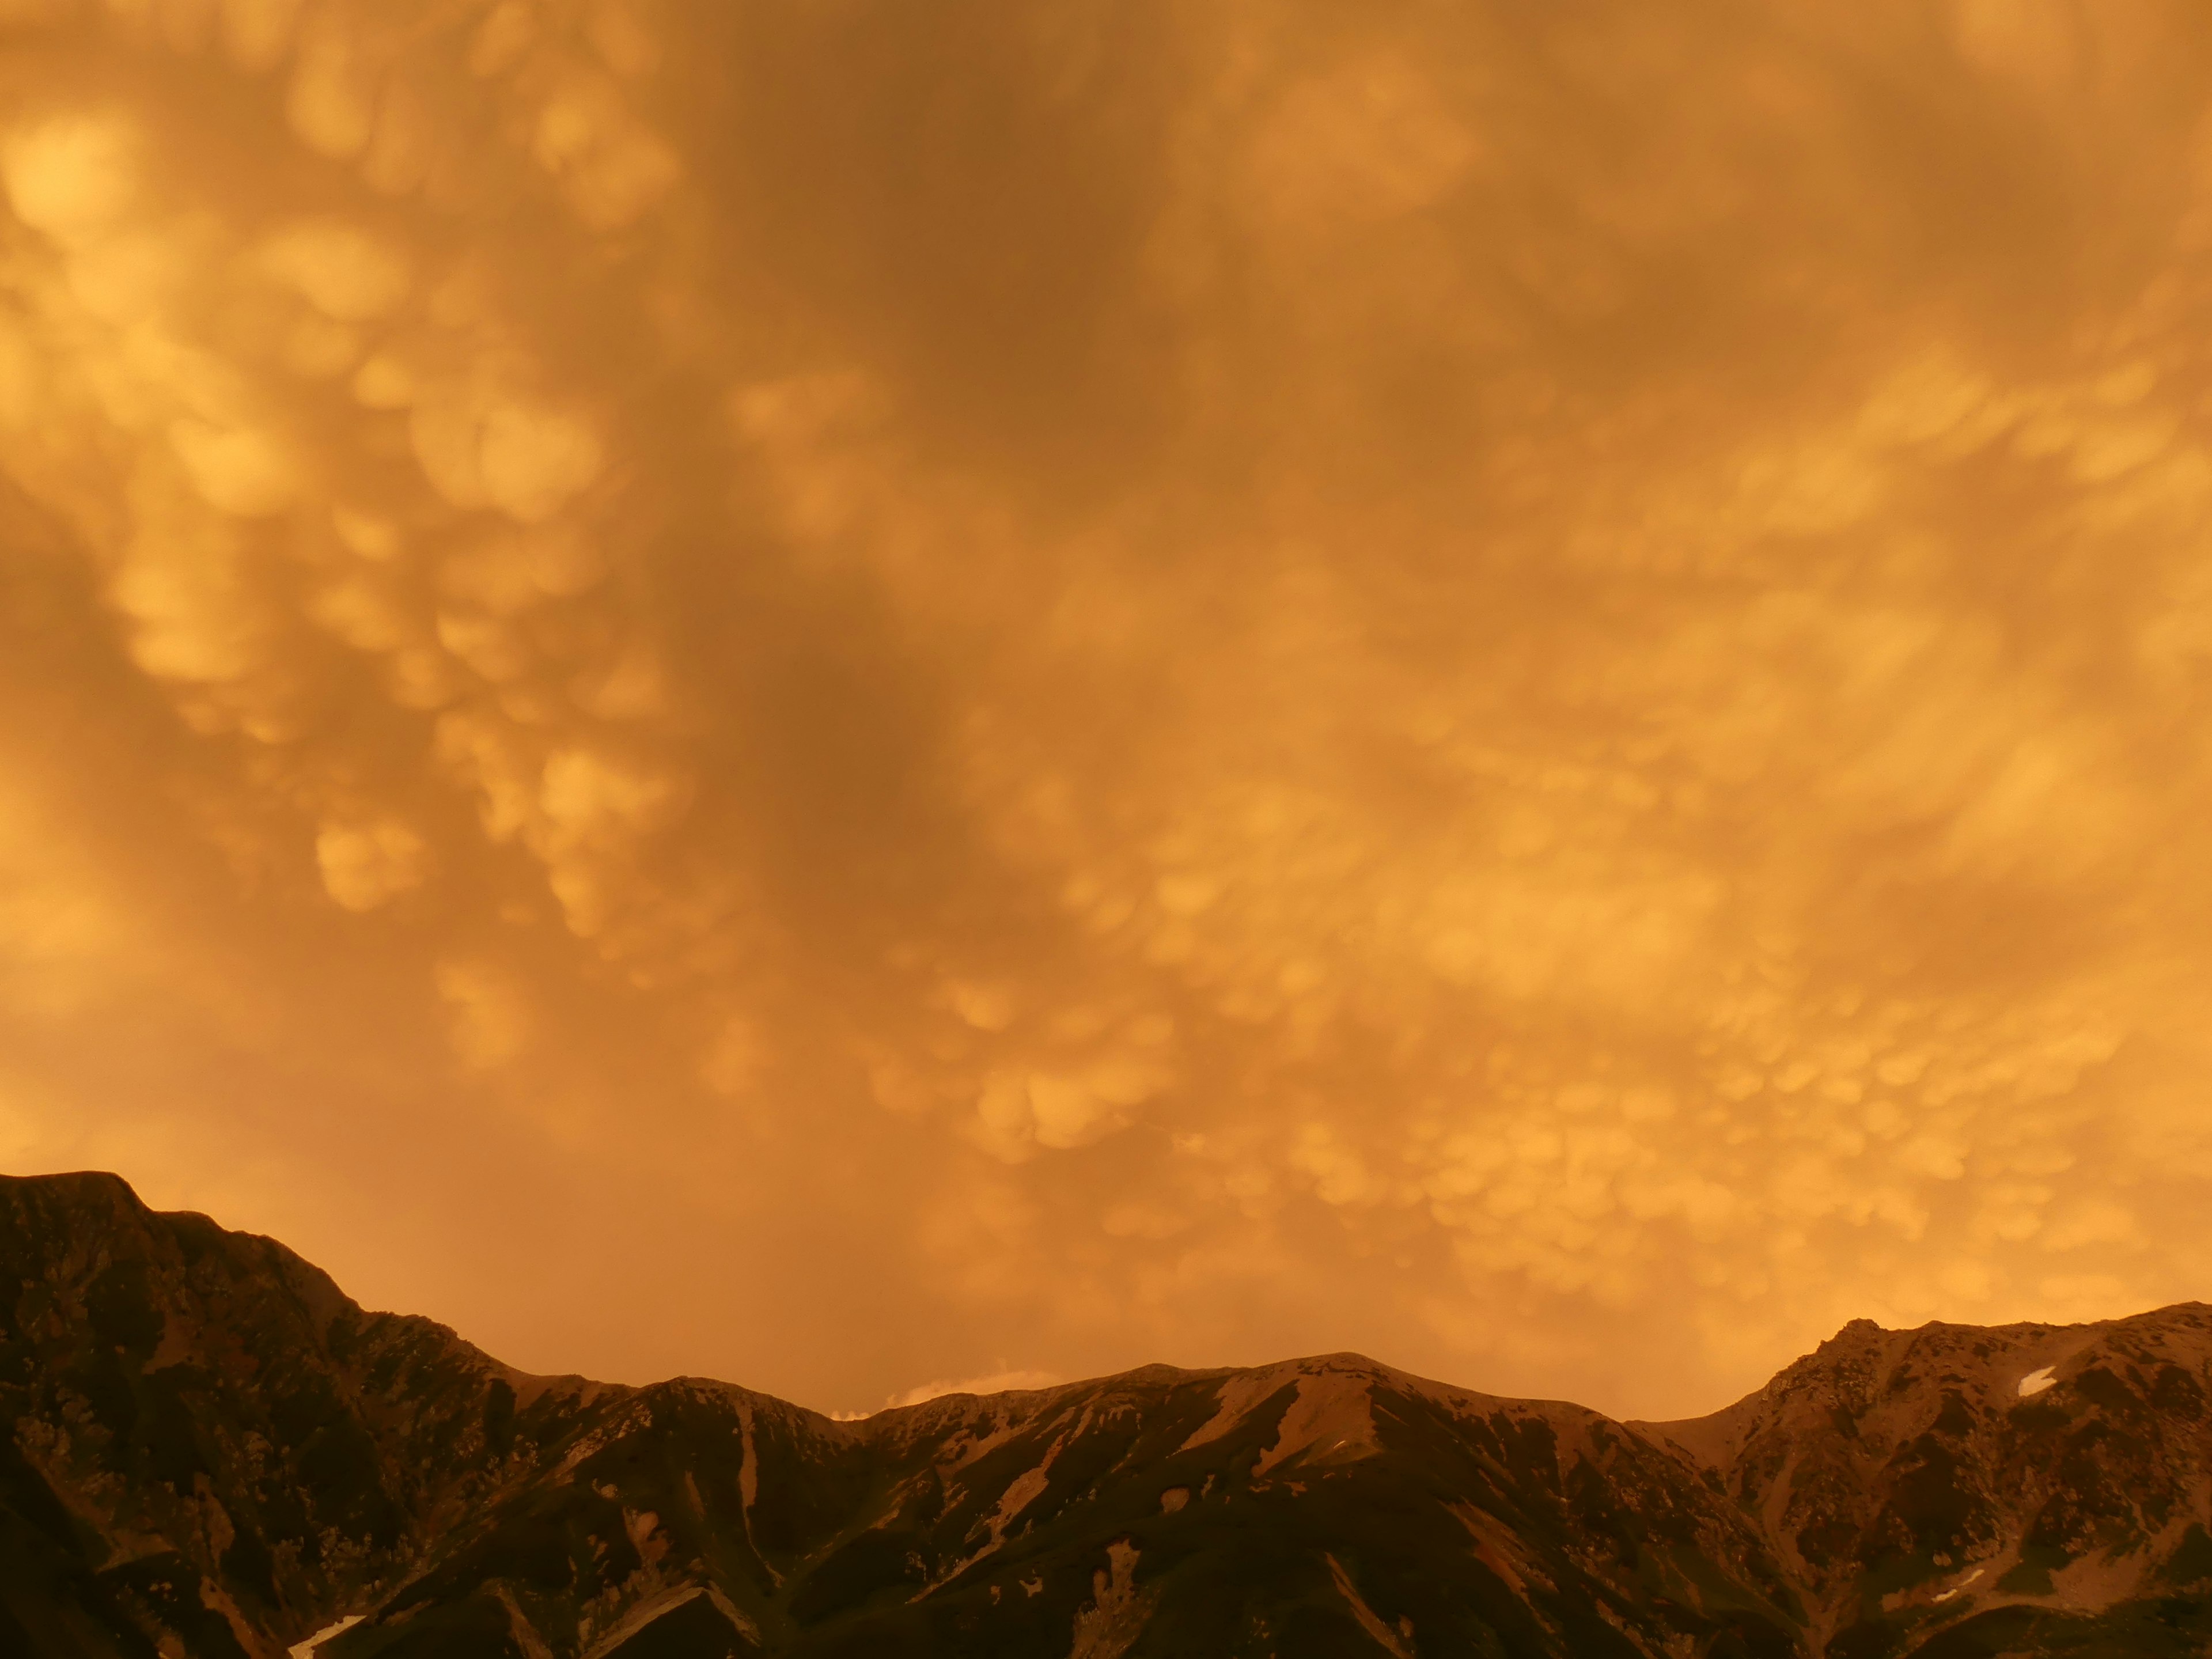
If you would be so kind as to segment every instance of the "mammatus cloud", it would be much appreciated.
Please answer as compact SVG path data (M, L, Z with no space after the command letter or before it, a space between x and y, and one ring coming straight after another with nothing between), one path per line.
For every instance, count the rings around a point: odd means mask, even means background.
M374 1299L438 1312L520 1364L621 1376L706 1370L845 1408L994 1364L1060 1374L1358 1347L1418 1371L1653 1415L1706 1408L1847 1318L2082 1318L2204 1292L2209 883L2192 850L2212 790L2201 737L2212 632L2204 309L2212 278L2212 30L2180 3L1788 4L1753 17L1298 4L751 11L679 3L22 0L0 9L0 1154L21 1168L90 1163L296 1242Z

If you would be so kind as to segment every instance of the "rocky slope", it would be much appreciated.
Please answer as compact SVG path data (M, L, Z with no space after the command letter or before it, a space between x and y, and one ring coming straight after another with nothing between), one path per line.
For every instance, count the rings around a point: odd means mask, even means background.
M2212 1372L2212 1309L2194 1303L2123 1321L2087 1326L1930 1327L1899 1333L1857 1321L1750 1397L1706 1419L1644 1427L1719 1476L1784 1563L1808 1610L1808 1644L1834 1659L2022 1653L2212 1653L2212 1428L2205 1394Z
M2098 1327L1850 1328L1736 1407L1692 1423L1625 1425L1570 1405L1501 1400L1416 1379L1350 1354L1244 1370L1147 1370L1039 1392L945 1398L847 1425L726 1384L685 1378L640 1389L516 1374L428 1321L365 1312L282 1245L145 1208L112 1176L0 1180L0 1396L14 1432L0 1449L0 1652L97 1659L274 1658L325 1632L315 1659L723 1659L733 1656L1481 1656L1853 1659L2212 1652L2211 1310L2192 1305Z

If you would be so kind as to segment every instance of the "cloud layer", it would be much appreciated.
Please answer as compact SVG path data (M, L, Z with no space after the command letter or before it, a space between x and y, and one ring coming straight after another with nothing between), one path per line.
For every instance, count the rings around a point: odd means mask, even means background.
M2212 27L2180 0L1798 3L1657 19L1644 6L996 3L732 8L674 0L11 0L0 23L0 1155L13 1167L114 1166L153 1197L282 1234L371 1300L434 1312L520 1365L623 1377L706 1371L848 1410L949 1376L1231 1363L1352 1346L1420 1372L1653 1416L1711 1408L1844 1321L2097 1317L2207 1291L2212 888L2197 848L2212 801Z

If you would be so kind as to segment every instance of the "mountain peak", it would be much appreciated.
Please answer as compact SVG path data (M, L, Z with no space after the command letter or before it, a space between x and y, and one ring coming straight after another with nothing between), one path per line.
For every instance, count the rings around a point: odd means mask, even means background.
M58 1207L73 1207L124 1216L145 1216L152 1213L125 1177L112 1172L88 1170L26 1176L0 1175L0 1190L19 1195L19 1200Z
M639 1389L514 1373L429 1321L364 1311L281 1244L146 1208L112 1176L0 1180L0 1240L15 1286L0 1302L0 1395L16 1431L0 1455L0 1650L82 1659L268 1659L313 1638L317 1659L676 1659L894 1652L915 1658L1363 1653L1863 1659L2100 1651L2179 1656L2212 1650L2212 1481L2204 1431L2212 1389L2212 1310L2195 1303L2088 1327L1851 1324L1735 1407L1687 1424L1622 1424L1566 1403L1504 1400L1413 1377L1357 1352L1198 1371L1160 1365L1040 1390L940 1398L845 1424L728 1383L685 1377Z

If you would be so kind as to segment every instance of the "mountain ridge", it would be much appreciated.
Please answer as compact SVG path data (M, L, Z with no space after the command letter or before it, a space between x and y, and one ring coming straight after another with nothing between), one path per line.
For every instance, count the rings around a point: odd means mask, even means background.
M82 1659L274 1659L321 1636L315 1659L747 1659L755 1655L1365 1655L1699 1659L1975 1659L1978 1655L2212 1652L2212 1309L2193 1302L2096 1325L1929 1326L1896 1332L1857 1320L1742 1399L1703 1419L1623 1423L1570 1401L1513 1400L1419 1377L1353 1352L1192 1371L1162 1364L1031 1390L944 1395L845 1421L714 1378L618 1385L520 1372L421 1316L368 1312L282 1243L145 1206L118 1176L0 1176L0 1392L14 1428L0 1451L0 1650Z

